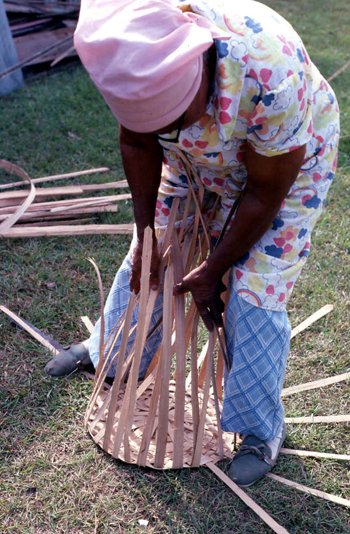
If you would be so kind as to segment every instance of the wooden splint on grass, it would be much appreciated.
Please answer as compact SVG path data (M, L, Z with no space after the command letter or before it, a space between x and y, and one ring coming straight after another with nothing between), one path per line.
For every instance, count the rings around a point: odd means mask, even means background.
M132 295L127 310L104 343L103 320L101 331L100 359L94 379L94 385L85 420L87 428L94 441L114 457L129 463L160 469L191 467L206 465L246 503L275 533L286 534L286 530L275 521L241 489L228 478L215 464L224 457L231 457L237 436L222 432L220 423L225 347L220 330L211 333L198 358L197 349L198 312L190 298L182 295L173 297L172 286L208 255L209 241L206 233L200 234L201 213L199 209L189 231L181 221L175 225L178 202L175 198L162 245L161 258L162 287L157 292L149 288L149 276L152 245L152 231L145 231L141 292L139 296ZM147 338L152 314L157 297L163 299L163 342L156 353L145 377L140 381L139 371L143 352ZM327 307L295 329L297 333L328 312L332 307ZM115 378L112 386L107 385L105 380L112 366ZM132 327L132 316L138 306L138 323ZM345 500L331 495L330 500L348 506ZM36 338L55 352L54 345L45 343L45 336ZM135 332L135 340L127 350L129 336ZM325 498L325 493L309 489L308 492ZM92 324L84 317L84 322L91 331ZM200 195L194 199L199 207L201 200ZM270 476L276 480L286 483L281 477ZM116 353L113 349L118 341L120 347ZM103 318L103 303L101 298L101 315ZM297 484L289 481L294 488ZM329 383L325 381L320 387Z
M117 202L128 200L132 197L129 192L118 195L99 196L76 198L65 198L61 200L56 200L57 197L62 197L92 194L103 190L124 188L128 187L126 180L100 184L74 185L59 187L52 187L36 188L34 184L55 180L67 179L82 175L107 171L106 167L64 174L31 179L25 171L19 167L4 160L0 160L0 168L18 177L21 181L13 182L0 185L0 225L0 238L23 238L49 236L84 235L101 234L133 234L133 224L84 224L92 220L83 216L87 214L117 211ZM23 184L30 185L30 190L10 190Z
M287 531L270 516L250 497L230 479L220 468L215 465L215 456L213 461L208 460L204 464L212 471L249 507L276 533L285 534ZM54 354L63 348L60 344L20 317L4 306L0 306L0 309L19 325L33 336ZM349 501L340 497L320 491L273 474L272 473L268 476L276 481L290 486L305 493L329 500L339 505L349 506ZM350 455L345 455L286 449L281 449L281 453L302 456L308 456L320 458L349 461ZM136 397L136 403L146 389L154 382L155 374L154 371L138 386ZM164 392L161 403L163 410L163 417L170 407L162 402L170 395L164 397ZM105 383L100 389L106 395L107 391L112 389L110 385ZM82 317L84 324L88 324L90 330L92 325L87 317ZM116 408L120 408L122 399L116 398ZM170 389L175 386L169 382L165 385ZM147 403L141 403L141 407L144 412ZM321 388L329 384L319 382ZM95 379L93 375L83 373L90 378ZM196 422L193 416L192 425ZM130 320L124 318L124 322ZM146 414L142 415L146 420ZM188 400L192 403L192 398ZM204 456L202 460L207 460ZM200 359L203 361L205 356ZM123 388L125 391L125 383Z

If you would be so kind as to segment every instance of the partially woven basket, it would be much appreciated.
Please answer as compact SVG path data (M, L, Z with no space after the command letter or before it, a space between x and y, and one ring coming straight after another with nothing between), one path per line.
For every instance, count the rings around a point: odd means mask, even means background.
M181 295L173 296L173 286L208 256L209 240L206 230L200 232L199 228L206 228L199 208L190 228L175 226L179 200L175 198L162 244L161 280L165 280L157 291L150 289L149 279L152 245L152 231L148 228L145 232L142 261L141 290L139 296L131 295L126 313L120 319L109 339L100 342L100 359L96 374L93 392L86 412L86 426L94 441L109 454L126 462L159 469L194 467L210 462L215 462L226 456L231 457L236 435L221 432L220 417L223 384L224 364L227 359L223 335L218 329L210 333L199 357L197 353L199 316L194 301L188 296ZM163 340L143 380L139 381L139 369L155 302L161 290L163 294ZM131 318L138 304L138 318L134 343L126 358L127 343L131 330ZM116 369L113 385L109 387L105 381L112 364ZM116 354L112 356L114 346L119 337L120 346ZM199 200L191 187L191 194L198 206ZM103 340L103 321L101 321L101 340ZM100 312L103 318L103 304Z

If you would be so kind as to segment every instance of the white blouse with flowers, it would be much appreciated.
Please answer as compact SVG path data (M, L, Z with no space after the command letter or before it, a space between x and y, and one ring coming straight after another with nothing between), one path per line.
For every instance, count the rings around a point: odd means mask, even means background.
M247 141L258 154L270 157L288 152L306 144L306 157L297 179L291 188L270 228L248 253L233 266L233 287L242 298L257 306L276 311L284 310L294 286L309 253L311 232L324 206L326 195L335 173L339 132L339 112L335 94L311 61L300 38L286 20L265 5L251 0L200 0L182 3L191 6L192 11L205 17L229 34L230 40L216 41L217 61L214 90L204 118L180 133L179 143L162 142L165 158L156 211L156 226L165 227L174 196L180 196L179 221L182 217L188 188L179 153L184 152L196 168L207 194L210 207L210 197L215 193L220 196L220 202L210 227L213 238L218 236L233 203L245 185L247 173L243 159Z

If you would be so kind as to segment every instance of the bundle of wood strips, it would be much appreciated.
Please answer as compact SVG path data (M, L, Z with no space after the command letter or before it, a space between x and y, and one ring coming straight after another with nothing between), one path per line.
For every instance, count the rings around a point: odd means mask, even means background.
M218 330L211 333L198 358L197 349L199 315L194 302L189 296L187 302L184 295L173 296L173 286L208 255L208 244L204 235L176 231L173 225L178 206L175 201L162 246L162 260L161 271L164 282L159 290L150 290L149 279L152 245L152 233L149 228L145 233L141 275L142 285L139 297L132 294L125 316L121 317L113 332L100 349L100 359L96 375L93 393L86 413L86 425L95 442L114 457L127 462L160 469L194 467L231 456L236 435L223 433L220 424L221 397L223 384L224 359L222 333ZM152 313L160 291L163 299L163 341L157 352L143 381L139 381L139 369L149 330ZM111 388L106 388L105 379L113 365L115 369L115 378ZM135 338L131 349L127 350L129 337L136 329ZM136 308L138 320L136 325L132 325L132 318ZM116 342L120 342L119 350L114 351ZM101 338L103 341L103 320L102 325Z
M21 181L0 184L0 236L5 238L99 234L128 234L132 233L133 224L87 224L94 220L90 215L103 212L116 212L118 208L116 202L131 199L130 192L117 195L95 196L85 196L104 190L128 188L126 180L115 182L108 182L101 184L73 185L58 187L36 187L36 184L56 180L71 178L82 175L108 171L108 168L101 168L33 179L21 168L4 160L0 160L0 168L18 177ZM20 184L29 185L29 189L17 189Z

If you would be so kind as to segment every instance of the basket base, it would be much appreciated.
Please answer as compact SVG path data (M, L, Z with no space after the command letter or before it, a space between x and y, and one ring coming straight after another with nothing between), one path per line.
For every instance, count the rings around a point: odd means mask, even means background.
M103 445L110 398L110 390L101 391L89 416L85 421L87 429L95 443L112 456L125 462L140 465L138 459L143 433L146 427L150 403L153 391L153 385L149 386L136 401L131 430L127 444L123 440L118 454L114 455L113 448L126 386L124 385L120 392L112 430L107 447ZM214 400L209 398L206 415L206 419L203 438L200 465L204 465L209 462L215 462L221 459L219 451L219 443L215 405ZM187 389L185 406L184 421L183 467L193 467L194 439L191 394ZM164 462L162 469L173 469L175 397L175 382L171 381L169 385L169 407L168 430ZM156 417L154 422L153 429L146 460L142 465L157 469L154 464L156 452L158 418ZM225 457L231 458L235 440L235 434L222 432L223 449ZM199 391L199 404L201 405L203 394Z

